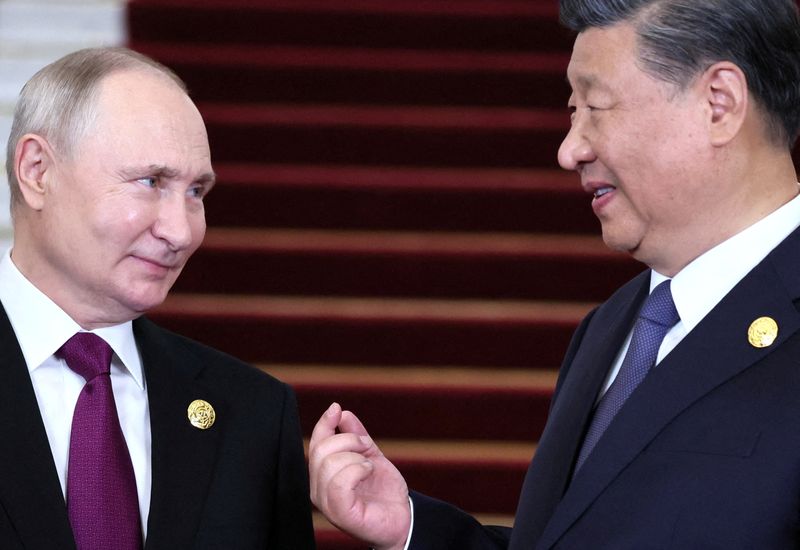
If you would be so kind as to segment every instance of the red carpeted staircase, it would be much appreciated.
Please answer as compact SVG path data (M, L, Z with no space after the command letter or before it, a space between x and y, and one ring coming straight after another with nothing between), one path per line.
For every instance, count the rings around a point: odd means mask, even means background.
M174 68L186 81L207 122L219 184L206 201L209 234L166 303L153 316L160 323L252 362L296 387L305 434L333 399L356 411L415 489L453 502L489 521L511 524L523 475L544 423L558 365L574 327L589 308L642 268L603 246L586 196L574 175L559 172L555 159L558 145L568 126L565 70L572 38L558 26L555 0L134 0L129 5L130 45ZM317 518L318 542L322 550L364 548Z

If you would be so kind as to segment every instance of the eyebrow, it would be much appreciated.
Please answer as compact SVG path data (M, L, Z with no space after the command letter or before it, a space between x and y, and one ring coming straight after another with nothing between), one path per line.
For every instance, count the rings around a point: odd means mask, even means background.
M215 173L211 172L207 172L196 178L195 183L202 185L206 190L210 190L214 186L216 182L216 177Z
M597 75L591 74L588 75L584 74L576 76L576 86L582 89L589 89L594 88L603 91L611 91L610 87L599 79ZM568 76L565 79L568 85L574 90Z

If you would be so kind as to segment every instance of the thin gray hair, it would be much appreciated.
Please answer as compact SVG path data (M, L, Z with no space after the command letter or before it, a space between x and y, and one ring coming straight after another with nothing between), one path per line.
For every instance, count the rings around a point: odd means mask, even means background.
M39 70L22 88L15 109L10 135L7 146L6 169L10 188L12 213L22 198L14 168L14 161L17 142L26 134L36 134L46 139L59 155L70 158L79 142L87 133L96 117L97 96L101 81L111 74L128 70L146 70L160 74L174 82L181 89L188 94L186 85L171 69L144 55L124 47L102 47L78 50L63 57Z

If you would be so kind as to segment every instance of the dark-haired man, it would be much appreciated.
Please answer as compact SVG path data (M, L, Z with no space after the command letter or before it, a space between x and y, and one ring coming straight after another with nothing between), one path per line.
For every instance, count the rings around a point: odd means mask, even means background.
M486 528L455 508L408 491L402 477L380 452L355 416L334 405L320 418L310 445L312 499L335 524L382 549L566 549L725 548L789 549L800 545L800 229L800 197L791 152L800 124L800 25L794 0L560 0L562 22L578 32L568 70L572 126L557 155L563 168L578 171L609 247L626 251L651 268L621 288L581 323L564 358L548 421L522 489L513 530Z
M215 182L205 125L180 80L165 67L128 49L102 48L77 51L42 69L22 88L7 149L14 235L13 249L0 260L0 440L0 548L7 550L156 550L199 549L305 550L314 548L305 464L294 396L289 387L231 357L164 330L140 316L162 302L188 259L204 239L204 198Z

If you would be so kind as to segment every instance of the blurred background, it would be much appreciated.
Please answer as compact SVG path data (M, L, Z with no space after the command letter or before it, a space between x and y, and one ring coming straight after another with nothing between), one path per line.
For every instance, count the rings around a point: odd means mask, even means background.
M157 322L253 363L296 387L305 436L333 399L356 411L414 489L452 502L490 522L511 525L522 480L542 429L561 357L580 318L642 267L603 246L590 204L575 175L558 170L555 152L568 127L566 67L573 38L558 25L556 0L0 0L0 136L5 144L14 102L21 85L40 67L67 52L90 45L126 44L163 62L184 78L207 123L219 183L206 202L209 233L165 304L151 315ZM316 517L320 550L364 548ZM11 244L7 185L0 185L0 248Z

